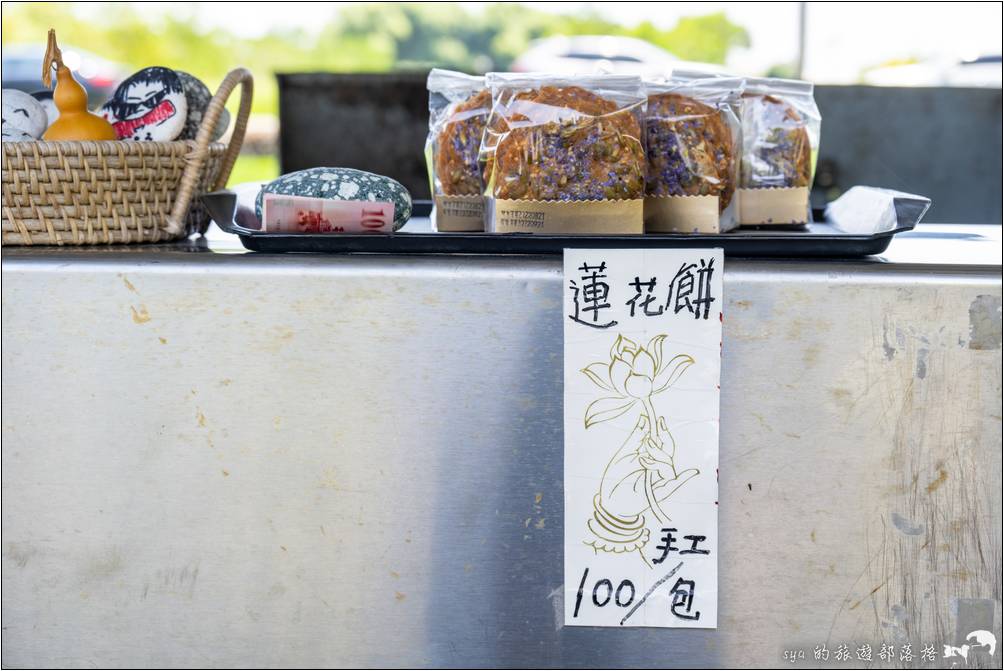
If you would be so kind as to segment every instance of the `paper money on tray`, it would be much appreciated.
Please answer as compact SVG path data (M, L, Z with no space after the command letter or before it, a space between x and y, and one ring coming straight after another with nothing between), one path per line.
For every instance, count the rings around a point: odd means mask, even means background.
M265 193L263 201L263 219L261 229L267 232L329 234L393 233L394 204L389 202L349 201Z

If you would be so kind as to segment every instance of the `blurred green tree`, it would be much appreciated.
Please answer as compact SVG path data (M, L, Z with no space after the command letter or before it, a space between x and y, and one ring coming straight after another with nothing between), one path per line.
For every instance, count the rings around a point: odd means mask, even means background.
M745 29L731 22L723 11L705 16L681 18L674 28L661 34L657 31L650 35L640 31L638 36L666 49L687 60L723 64L730 49L738 47L747 48L751 46L749 35ZM642 24L639 28L649 31L651 24Z
M384 3L351 5L341 8L319 31L273 30L259 37L242 39L224 30L203 31L198 28L197 4L178 3L176 12L152 14L127 3L3 3L2 43L43 42L48 28L57 28L62 43L77 46L133 69L154 65L165 65L190 72L214 86L232 66L244 65L256 73L254 112L275 114L278 108L276 83L271 73L298 71L363 71L418 70L439 66L473 72L506 69L535 39L552 35L608 34L630 36L647 40L686 60L723 64L730 48L750 46L749 34L721 13L684 18L667 31L647 21L632 27L616 24L595 13L556 15L521 5L493 3L476 12L456 3Z

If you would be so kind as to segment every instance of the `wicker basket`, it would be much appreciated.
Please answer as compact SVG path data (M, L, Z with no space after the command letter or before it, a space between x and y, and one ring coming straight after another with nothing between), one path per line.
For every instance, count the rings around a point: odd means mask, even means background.
M242 145L252 101L253 81L250 71L240 68L230 72L209 104L196 140L164 142L120 141L3 142L3 196L2 245L143 243L178 239L206 228L210 218L195 195L224 187ZM211 134L229 96L238 84L242 85L240 105L229 144L210 142Z

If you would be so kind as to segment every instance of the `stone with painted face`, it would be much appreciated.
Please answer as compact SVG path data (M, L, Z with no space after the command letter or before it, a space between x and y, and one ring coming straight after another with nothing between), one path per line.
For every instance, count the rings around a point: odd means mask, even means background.
M110 100L101 109L100 114L112 124L119 139L124 140L171 141L179 137L185 128L188 105L181 79L175 71L162 67L150 67L139 71L121 83Z
M47 116L47 128L53 124L58 119L60 115L59 109L55 104L52 90L44 89L30 94L39 102L45 111Z
M269 193L349 201L389 202L394 205L394 231L403 226L410 217L412 208L411 196L405 187L391 178L355 169L318 167L286 174L263 186L256 199L256 216L261 220L264 193Z
M22 129L15 127L3 121L0 133L3 142L21 142L38 140Z
M197 136L209 104L212 99L212 95L209 89L202 81L190 74L182 71L176 71L182 83L188 105L188 111L185 127L178 139L187 140L194 140ZM230 117L229 113L224 107L211 139L216 142L225 133L229 125Z
M44 108L34 97L22 91L13 89L2 89L2 122L5 127L4 137L6 141L8 134L14 137L13 128L21 131L34 139L40 138L47 126L47 117Z

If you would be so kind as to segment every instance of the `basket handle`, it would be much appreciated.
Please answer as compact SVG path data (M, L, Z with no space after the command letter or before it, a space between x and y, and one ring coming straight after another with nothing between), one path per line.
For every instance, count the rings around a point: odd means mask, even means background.
M243 142L250 112L253 92L253 78L251 72L245 68L237 68L227 74L208 106L195 141L196 147L186 157L187 163L176 198L167 222L168 234L179 235L184 231L185 219L190 203L198 188L200 178L208 156L212 135L227 100L237 85L241 84L241 100L231 137L215 182L212 187L213 191L222 189L226 184Z

